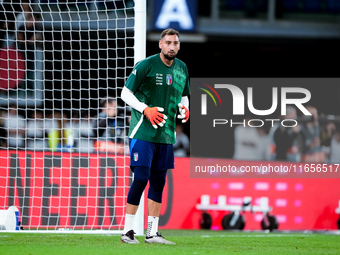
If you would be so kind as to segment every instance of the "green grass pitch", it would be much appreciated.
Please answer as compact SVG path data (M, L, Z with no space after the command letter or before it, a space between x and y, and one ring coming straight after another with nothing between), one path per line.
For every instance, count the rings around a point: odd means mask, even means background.
M177 243L177 245L173 246L158 244L144 244L144 237L138 236L137 238L141 243L137 245L120 243L120 235L72 234L60 233L62 234L18 233L0 233L0 255L18 255L22 254L33 255L52 255L56 254L61 255L74 255L87 254L91 255L102 254L127 254L131 255L140 254L153 254L157 255L176 254L272 254L340 254L340 235L323 234L313 233L294 233L278 232L274 233L258 232L239 232L199 230L195 231L187 230L164 230L160 233L168 239Z

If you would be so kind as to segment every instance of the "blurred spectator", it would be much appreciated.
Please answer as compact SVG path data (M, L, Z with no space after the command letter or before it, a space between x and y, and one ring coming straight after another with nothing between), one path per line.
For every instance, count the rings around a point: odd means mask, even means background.
M9 21L12 17L6 20L1 26L7 29L4 33L1 54L2 54L1 58L9 59L0 65L4 70L8 70L9 75L5 72L1 73L2 78L1 87L6 87L18 86L23 90L35 88L36 62L35 63L36 55L36 43L35 45L36 38L41 36L41 33L36 33L40 30L41 24L41 17L40 13L34 11L29 0L23 0L20 2L5 1L9 3L3 4L3 5L7 12L4 14L13 13L13 22ZM6 74L16 78L16 80L7 78ZM17 70L13 70L13 66L16 61L15 65ZM15 15L18 10L20 12L15 16Z
M39 38L40 36L39 32L40 30L40 26L41 16L38 12L34 12L29 3L22 3L23 12L18 15L16 19L16 37L18 44L18 48L24 51L28 49L34 49L33 45L38 35Z
M304 121L301 130L304 139L303 160L305 162L323 162L325 159L325 155L321 147L321 134L320 130L318 112L316 108L311 106L306 106L306 108L312 115Z
M329 163L335 164L333 163L340 163L340 129L336 129L335 133L332 138L331 141L331 142L330 158Z
M5 42L0 46L5 47L11 47L20 49L24 51L27 47L33 49L33 47L29 44L33 44L36 38L37 33L40 29L41 25L40 26L41 17L40 13L34 10L31 5L29 0L23 0L15 3L12 1L3 1L9 3L3 3L2 6L5 12L5 21L0 25L7 30L6 31L3 37Z
M94 151L93 140L93 132L90 119L89 118L87 111L83 111L80 118L78 112L73 112L71 120L66 126L68 130L69 129L72 130L72 134L74 139L74 147L76 151L90 153Z
M284 127L279 123L275 123L270 132L270 136L272 145L272 153L273 159L277 160L299 162L301 161L301 148L303 141L299 124L294 127ZM287 107L287 114L281 118L284 119L292 119L297 120L297 115L295 107Z
M0 47L7 47L9 38L12 38L14 34L15 28L15 20L16 12L20 12L21 10L20 6L19 1L14 1L3 0L0 4Z
M41 110L36 109L32 114L31 118L27 121L27 130L26 134L27 140L27 148L28 150L41 151L48 147L48 146L45 139L45 131L43 113Z
M70 120L64 122L64 134L67 139L66 144L68 145L67 146L71 147L75 150L78 150L79 142L79 135L80 137L79 130L79 122L80 120L78 112L74 111L73 110ZM71 134L71 139L70 137Z
M26 77L26 87L34 88L35 71L36 61L35 63L36 55L36 40L40 41L41 35L40 31L41 21L41 17L40 13L34 11L29 2L21 2L23 12L18 15L16 21L16 46L19 52L21 52L24 57L26 61L26 70L27 68Z
M335 133L336 129L334 122L329 121L331 122L328 122L324 125L321 128L321 145L324 146L330 146L332 138Z
M90 153L94 152L94 151L93 130L91 124L90 117L87 111L82 111L80 120L79 125L79 141L78 150L79 152Z
M311 117L304 122L303 127L301 130L303 134L305 140L305 144L304 153L311 153L317 150L320 150L321 143L320 134L320 130L318 116L318 112L316 108L311 106L307 106L306 108L312 115Z
M331 143L334 135L336 131L336 127L334 123L334 122L329 121L331 122L327 122L325 125L321 126L321 145L322 149L325 153L325 155L328 162L330 159L331 147Z
M127 105L126 105L125 109L122 111L121 112L119 116L123 121L124 119L126 134L128 134L129 130L129 128L131 120L131 107Z
M8 114L6 115L4 121L5 119L4 125L7 130L8 134L8 147L11 149L15 149L19 148L23 149L25 146L25 137L26 123L24 118L18 114L17 104L15 103L9 105Z
M48 141L49 147L51 151L57 151L61 141L60 142L61 135L60 137L61 124L60 126L61 120L61 114L59 111L55 111L52 115L52 119L49 120L48 126Z
M268 137L263 128L259 127L260 128L251 127L248 125L249 117L246 117L245 122L245 126L241 125L237 126L234 131L235 145L234 154L233 158L239 160L265 160L266 152L268 145Z
M54 117L54 112L45 112L46 115L44 119L45 133L45 137L48 137L48 135L51 131L59 128L57 120Z
M68 120L67 116L65 112L62 113L58 111L54 111L54 118L58 124L57 123L57 127L54 126L48 133L49 145L50 150L55 151L69 151L67 152L73 151L74 141L74 137L72 129L70 129L70 123L69 125Z
M100 107L102 111L100 113L96 118L93 125L93 132L94 136L100 140L108 141L116 143L124 143L125 130L124 121L121 119L117 118L117 100L113 98L105 98L100 101Z
M190 146L189 139L187 135L183 132L183 126L181 123L177 123L179 124L176 124L176 141L174 145L174 153L175 157L184 157L189 156Z

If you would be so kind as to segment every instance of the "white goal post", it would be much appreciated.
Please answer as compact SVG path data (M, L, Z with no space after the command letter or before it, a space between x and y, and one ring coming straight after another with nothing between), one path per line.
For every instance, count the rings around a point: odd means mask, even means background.
M14 206L19 210L18 218L24 231L30 232L77 233L100 233L121 234L123 229L127 194L133 177L129 167L128 133L130 109L120 98L121 90L135 63L146 57L146 0L22 0L15 2L8 0L0 0L0 177L0 212ZM137 214L135 230L138 236L144 234L144 196ZM18 231L4 228L0 231Z
M135 22L135 42L134 49L135 55L134 60L134 64L142 60L146 57L146 0L135 0L135 14L136 20L141 22ZM136 214L135 225L135 230L136 235L143 235L144 229L144 193L143 193L139 207Z

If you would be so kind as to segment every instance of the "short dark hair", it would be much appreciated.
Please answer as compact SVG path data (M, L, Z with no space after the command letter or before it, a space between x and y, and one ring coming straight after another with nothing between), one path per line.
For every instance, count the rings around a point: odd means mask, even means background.
M164 30L161 32L161 40L164 36L169 35L177 35L179 38L179 32L177 30L170 28L168 28Z

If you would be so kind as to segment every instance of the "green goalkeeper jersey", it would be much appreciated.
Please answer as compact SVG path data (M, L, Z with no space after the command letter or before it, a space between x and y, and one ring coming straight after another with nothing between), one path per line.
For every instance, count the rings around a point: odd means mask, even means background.
M129 89L133 92L137 99L150 107L160 107L164 108L164 113L168 118L165 125L156 129L152 125L148 119L143 114L136 110L132 109L129 133L130 138L143 140L155 143L174 144L175 142L175 138L176 116L178 108L178 104L183 96L190 96L189 77L187 67L184 62L176 58L174 59L173 63L170 67L165 65L160 58L160 54L156 54L141 61L136 64L125 85Z

